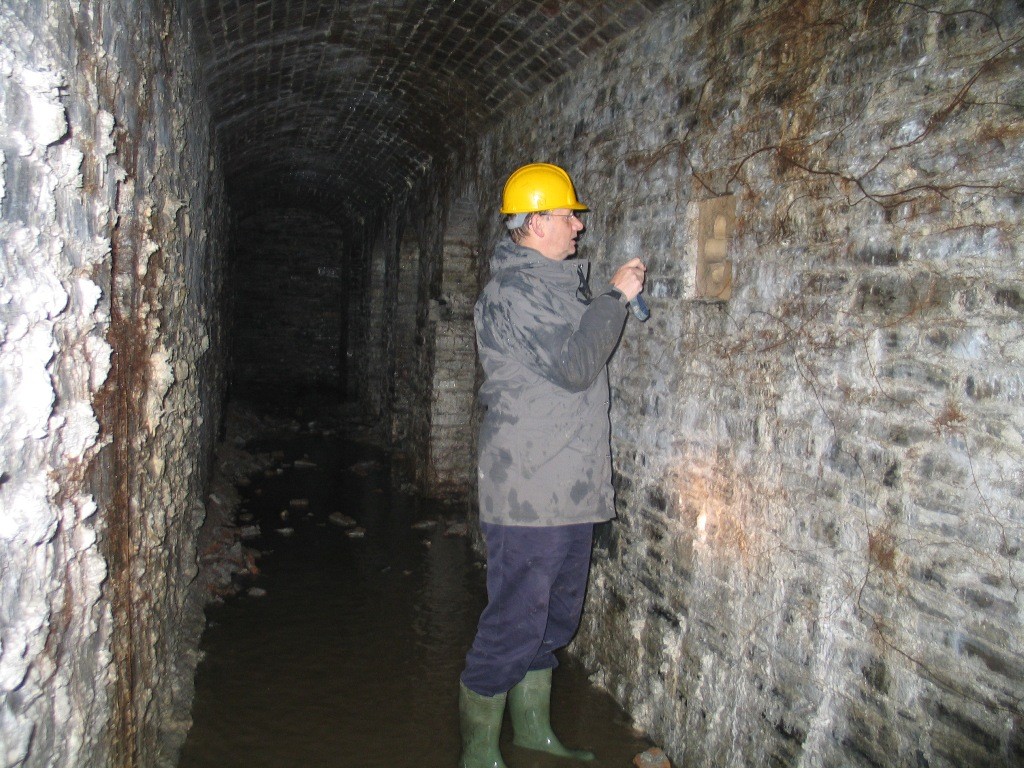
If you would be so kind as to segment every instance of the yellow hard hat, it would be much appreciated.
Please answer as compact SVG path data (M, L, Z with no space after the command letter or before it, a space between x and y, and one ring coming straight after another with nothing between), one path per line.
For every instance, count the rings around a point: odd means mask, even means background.
M587 206L577 200L572 182L566 171L555 165L544 163L533 163L521 167L512 173L504 186L501 214L513 214L546 211L562 208L578 211L588 210Z

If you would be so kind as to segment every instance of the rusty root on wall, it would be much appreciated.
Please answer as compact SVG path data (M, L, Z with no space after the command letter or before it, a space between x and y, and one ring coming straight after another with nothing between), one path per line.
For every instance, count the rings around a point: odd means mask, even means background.
M762 88L786 87L784 93L755 91L745 96L750 102L776 108L784 120L777 142L757 142L763 128L756 123L738 124L733 141L737 149L750 148L719 169L708 161L713 155L700 137L715 135L711 129L718 107L714 95L743 84L730 80L728 67L715 68L696 91L680 95L695 102L682 135L654 149L631 150L622 160L643 176L670 154L677 154L680 169L693 175L697 197L719 197L742 192L749 199L753 191L744 179L744 167L767 155L773 158L778 179L803 182L817 196L828 197L837 187L848 195L848 206L870 201L889 213L902 208L912 218L943 207L953 193L997 192L1024 195L1024 187L1002 179L964 176L961 181L922 181L899 186L879 187L873 182L882 166L904 160L904 151L935 138L942 127L973 109L992 106L975 99L975 89L988 80L1012 81L1019 39L1007 36L994 18L980 10L951 11L921 9L924 20L937 26L936 39L955 36L957 17L979 17L992 27L996 41L938 108L933 108L915 134L895 140L862 171L832 165L829 159L836 136L814 137L811 127L829 116L821 114L824 105L810 97L821 85L815 82L836 30L851 37L863 32L866 21L858 5L843 8L817 0L773 7L743 24L734 36L711 36L706 52L709 57L723 60L756 52L754 71L761 75ZM1002 124L980 119L972 126L978 147L997 145L1004 139L1017 139L1023 130L1020 121ZM871 23L883 26L896 22L888 16L900 8L870 3ZM726 29L731 24L724 18L719 23ZM724 14L728 6L720 5L717 12Z
M147 389L148 355L145 327L140 316L136 281L139 240L137 218L131 210L125 210L112 239L111 263L111 318L108 336L112 351L110 375L94 401L97 417L108 443L96 461L103 464L102 473L113 480L107 505L104 545L109 571L107 594L113 617L111 645L115 671L114 702L109 734L112 766L136 766L138 728L137 705L138 699L137 682L147 676L139 669L138 638L133 635L138 627L135 614L137 598L133 565L138 543L133 536L134 520L133 502L138 490L138 473L141 464L137 446L141 431L143 394Z
M165 230L150 195L162 201L166 192L154 178L156 173L166 173L165 183L174 176L165 169L151 169L147 137L127 129L132 124L148 126L153 119L154 95L142 82L129 83L128 102L139 111L114 118L113 151L105 160L105 170L91 162L83 165L85 181L98 192L108 183L116 210L110 235L109 268L95 278L104 280L110 315L106 335L111 351L109 376L93 398L93 405L105 445L92 462L93 487L103 509L103 528L99 542L108 565L104 591L112 617L110 644L112 688L106 735L109 765L113 768L136 768L157 753L155 711L152 692L157 665L174 666L176 659L156 659L152 638L163 618L152 609L159 596L145 592L141 571L153 567L144 538L151 487L147 487L147 461L159 452L147 433L146 404L152 385L151 358L162 322L159 310L163 302L164 249L173 247L174 238ZM117 69L94 67L102 102L112 109L125 97ZM169 55L171 42L165 34L162 54ZM165 28L172 22L169 14L161 22ZM170 58L162 66L171 67Z

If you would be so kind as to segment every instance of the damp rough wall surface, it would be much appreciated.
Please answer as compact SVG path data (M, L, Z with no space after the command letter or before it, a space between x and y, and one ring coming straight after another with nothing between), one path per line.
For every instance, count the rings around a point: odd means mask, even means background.
M483 142L477 184L488 252L498 233L494 213L506 174L526 161L563 163L591 211L579 252L593 260L595 280L632 255L646 259L649 323L629 322L611 367L613 442L618 520L599 529L588 605L574 651L680 766L1014 766L1024 764L1024 633L1022 623L1024 564L1024 290L1021 213L1024 208L1024 13L1016 3L846 3L820 2L704 2L679 4L515 113ZM723 303L696 299L695 270L700 202L734 196L736 221L727 256L733 268L732 296Z
M420 491L437 498L463 498L472 486L475 470L468 447L472 441L473 386L476 369L471 307L475 298L475 255L471 234L475 234L475 209L464 202L443 204L450 178L447 172L434 170L413 192L413 200L405 204L409 213L397 258L397 304L389 334L395 372L388 378L394 393L391 415L391 445L412 461L413 478ZM382 301L382 297L372 296L371 301Z
M204 515L203 489L216 428L223 377L217 311L220 271L215 255L223 226L218 169L213 161L185 23L162 3L12 2L0 6L0 330L0 757L4 765L90 767L176 764L176 750L187 730L198 634L202 627L201 601L191 588L196 569L195 533Z
M438 292L430 297L428 316L428 339L432 340L434 354L429 409L430 414L428 484L438 495L465 494L472 489L476 472L473 447L474 386L476 373L476 358L473 316L478 255L476 244L476 207L467 196L450 207L445 228L440 270L441 276Z

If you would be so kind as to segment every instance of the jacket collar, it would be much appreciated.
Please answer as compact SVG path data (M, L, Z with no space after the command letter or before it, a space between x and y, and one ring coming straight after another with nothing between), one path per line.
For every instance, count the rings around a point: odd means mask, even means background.
M565 276L572 279L574 286L578 280L578 268L582 266L584 274L589 274L590 260L575 258L558 261L546 258L539 252L533 249L518 245L509 239L504 239L496 247L491 259L491 270L494 274L506 270L537 270L552 278Z

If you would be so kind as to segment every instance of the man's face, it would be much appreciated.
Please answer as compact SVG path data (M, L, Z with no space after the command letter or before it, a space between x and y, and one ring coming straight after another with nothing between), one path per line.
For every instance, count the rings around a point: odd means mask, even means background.
M579 234L584 228L584 224L574 211L567 209L558 209L538 215L542 217L545 235L545 247L543 252L546 257L558 261L564 260L576 252L576 240Z

